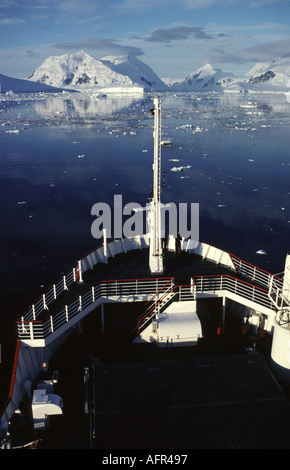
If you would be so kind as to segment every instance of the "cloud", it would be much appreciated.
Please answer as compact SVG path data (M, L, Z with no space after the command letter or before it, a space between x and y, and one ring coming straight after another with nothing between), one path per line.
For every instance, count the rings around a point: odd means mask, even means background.
M118 43L114 40L110 38L88 38L81 41L65 42L59 43L52 45L52 47L66 51L70 50L77 51L82 49L87 50L92 50L96 52L99 59L107 55L127 55L140 56L145 53L138 47L127 45L123 45Z
M117 11L122 14L127 14L133 12L142 12L148 10L156 9L158 12L158 8L169 7L170 0L118 0L117 2L113 2L113 9Z
M16 0L1 0L0 7L1 8L9 8L17 6Z
M240 64L244 62L258 62L269 61L274 59L278 57L290 57L290 38L281 40L249 47L247 48L236 51L230 54L220 54L219 61L230 63L235 63Z
M19 18L2 18L4 19L0 19L0 25L15 25L27 22L23 19Z
M205 8L211 6L224 6L235 7L240 6L252 8L257 8L277 3L281 3L282 0L181 0L181 5L188 9L200 9Z
M188 39L191 35L199 39L210 39L213 37L204 32L204 28L200 27L193 27L180 26L164 29L158 29L152 32L149 36L144 38L147 41L158 42L162 42L167 43L172 41Z
M221 0L182 0L181 3L185 8L192 9L198 9L205 8L212 5L221 3Z
M26 56L30 58L39 58L40 56L40 54L38 52L30 50L27 50L26 52Z
M55 7L59 12L67 14L86 14L86 15L91 13L98 9L98 2L95 2L91 0L58 0L56 3Z

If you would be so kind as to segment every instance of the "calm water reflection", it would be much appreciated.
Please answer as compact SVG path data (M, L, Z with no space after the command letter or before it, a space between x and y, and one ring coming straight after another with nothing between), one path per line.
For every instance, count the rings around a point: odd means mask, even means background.
M12 321L32 299L20 298L17 312L8 300L22 293L40 292L43 286L51 283L72 266L80 258L100 243L91 237L91 208L94 203L102 201L112 203L114 194L122 194L124 202L146 203L152 187L153 121L150 111L153 105L153 97L113 96L101 97L77 94L49 95L5 95L0 104L0 180L1 212L0 254L2 283L0 289L5 303L1 315L3 319L9 310ZM163 94L162 126L163 136L173 138L173 147L162 150L162 169L166 175L162 202L198 202L200 206L200 239L229 251L272 272L283 271L285 252L289 248L290 148L289 117L290 105L283 94L265 95L172 94ZM268 254L261 257L255 253L262 248ZM175 167L191 167L181 171L171 171Z

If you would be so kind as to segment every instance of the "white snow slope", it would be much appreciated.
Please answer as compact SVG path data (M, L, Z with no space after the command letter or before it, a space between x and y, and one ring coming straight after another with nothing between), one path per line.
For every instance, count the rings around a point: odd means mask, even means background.
M127 56L118 58L108 57L101 60L95 59L81 50L80 52L49 57L44 62L32 75L29 80L57 87L65 87L71 89L86 90L107 87L118 87L122 86L127 87L135 85L141 86L145 89L154 90L161 90L167 87L149 67L134 57Z
M7 75L0 74L0 89L1 93L5 93L11 91L15 93L26 93L43 92L47 93L48 92L55 92L62 91L62 89L56 88L40 83L34 83L28 80L14 78L6 76Z
M187 76L184 81L173 87L177 91L222 91L227 88L234 83L234 79L232 74L224 72L220 70L215 70L209 63L196 71Z
M64 88L68 90L87 91L96 91L105 89L119 93L125 90L130 93L134 90L140 94L141 89L145 91L202 92L207 91L228 92L281 92L290 93L290 58L277 58L271 62L257 63L244 77L235 77L232 73L213 68L211 64L207 64L189 75L183 80L165 79L166 84L155 74L151 68L133 56L111 57L106 57L101 60L95 59L83 51L75 53L49 57L43 63L32 75L28 80L15 79L0 74L0 83L2 92L12 91L17 92L39 92L60 91Z
M265 91L290 91L290 84L289 80L290 74L290 58L277 58L271 62L257 63L246 75L246 81L242 84L247 88L252 90Z
M224 72L218 69L216 70L209 64L202 67L188 76L184 81L173 87L175 91L212 91L235 92L285 92L289 91L290 84L289 80L290 74L290 58L278 58L270 62L256 64L244 77L234 77L232 73Z

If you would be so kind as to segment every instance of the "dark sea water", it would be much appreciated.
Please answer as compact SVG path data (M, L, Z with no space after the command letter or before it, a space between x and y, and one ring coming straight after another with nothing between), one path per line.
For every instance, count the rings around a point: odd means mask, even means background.
M123 203L134 202L145 205L152 189L153 138L153 118L149 109L153 107L153 95L146 95L142 98L109 96L103 100L90 95L76 94L3 95L0 104L0 217L1 303L0 316L1 372L3 378L9 369L13 358L16 334L15 321L47 287L57 280L81 258L102 243L91 235L92 216L91 209L96 202L106 202L112 206L115 194L122 195ZM284 94L230 95L214 94L168 93L162 95L162 137L173 139L172 147L162 149L162 170L164 183L162 202L200 203L200 240L221 248L272 273L283 272L286 252L290 247L290 106ZM176 167L189 167L182 171L171 171ZM267 253L261 256L256 253L260 248Z

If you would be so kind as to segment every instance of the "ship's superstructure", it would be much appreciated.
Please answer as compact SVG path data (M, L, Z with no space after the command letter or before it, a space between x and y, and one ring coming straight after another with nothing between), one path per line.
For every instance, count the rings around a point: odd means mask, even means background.
M275 323L273 331L273 339L271 357L272 368L278 377L287 382L289 382L290 354L290 252L288 252L286 257L284 275L283 284L279 286L273 278L271 281L269 291L269 295L276 308L277 314L276 312Z
M169 234L166 249L162 246L161 199L161 99L157 96L154 100L154 132L153 193L148 212L149 230L147 234L107 242L77 262L71 270L45 292L17 322L18 336L8 402L0 414L2 448L14 447L10 431L26 409L32 418L32 434L35 440L49 429L51 416L58 415L55 419L64 420L75 412L77 400L74 396L74 374L78 370L74 347L61 357L61 363L69 358L63 370L59 369L58 351L77 338L83 338L85 343L84 351L88 352L89 342L85 336L93 333L92 348L84 359L92 362L84 368L84 413L90 415L91 443L94 448L100 446L106 432L109 436L113 431L110 423L114 416L126 416L126 422L136 424L132 416L144 419L145 415L156 414L168 429L160 428L160 447L173 446L174 428L179 429L179 420L188 420L182 415L191 416L189 432L196 437L209 420L209 426L216 426L215 437L223 446L230 437L221 438L217 430L223 416L230 410L229 427L221 426L224 436L234 435L233 428L245 420L244 427L251 419L250 415L246 420L247 411L258 410L254 418L264 420L264 405L274 422L282 412L284 421L290 423L290 408L276 382L253 350L255 344L261 342L266 348L277 378L285 384L290 384L290 253L286 258L284 278L273 275L240 259L236 256L197 240L183 239L181 243L181 253L175 253L175 234ZM211 440L207 440L209 430L205 428L203 445L210 445ZM198 446L197 441L193 444L185 435L181 444ZM144 378L142 390L138 388L138 376ZM239 386L229 383L229 372ZM142 362L133 365L142 350ZM134 433L142 435L142 422ZM162 440L162 432L168 437L168 442ZM118 389L118 398L110 396ZM196 423L197 415L203 424ZM238 411L242 408L246 411L241 415ZM166 353L171 355L162 362ZM85 327L91 321L94 326ZM67 405L73 399L72 408ZM66 377L61 386L62 376Z

